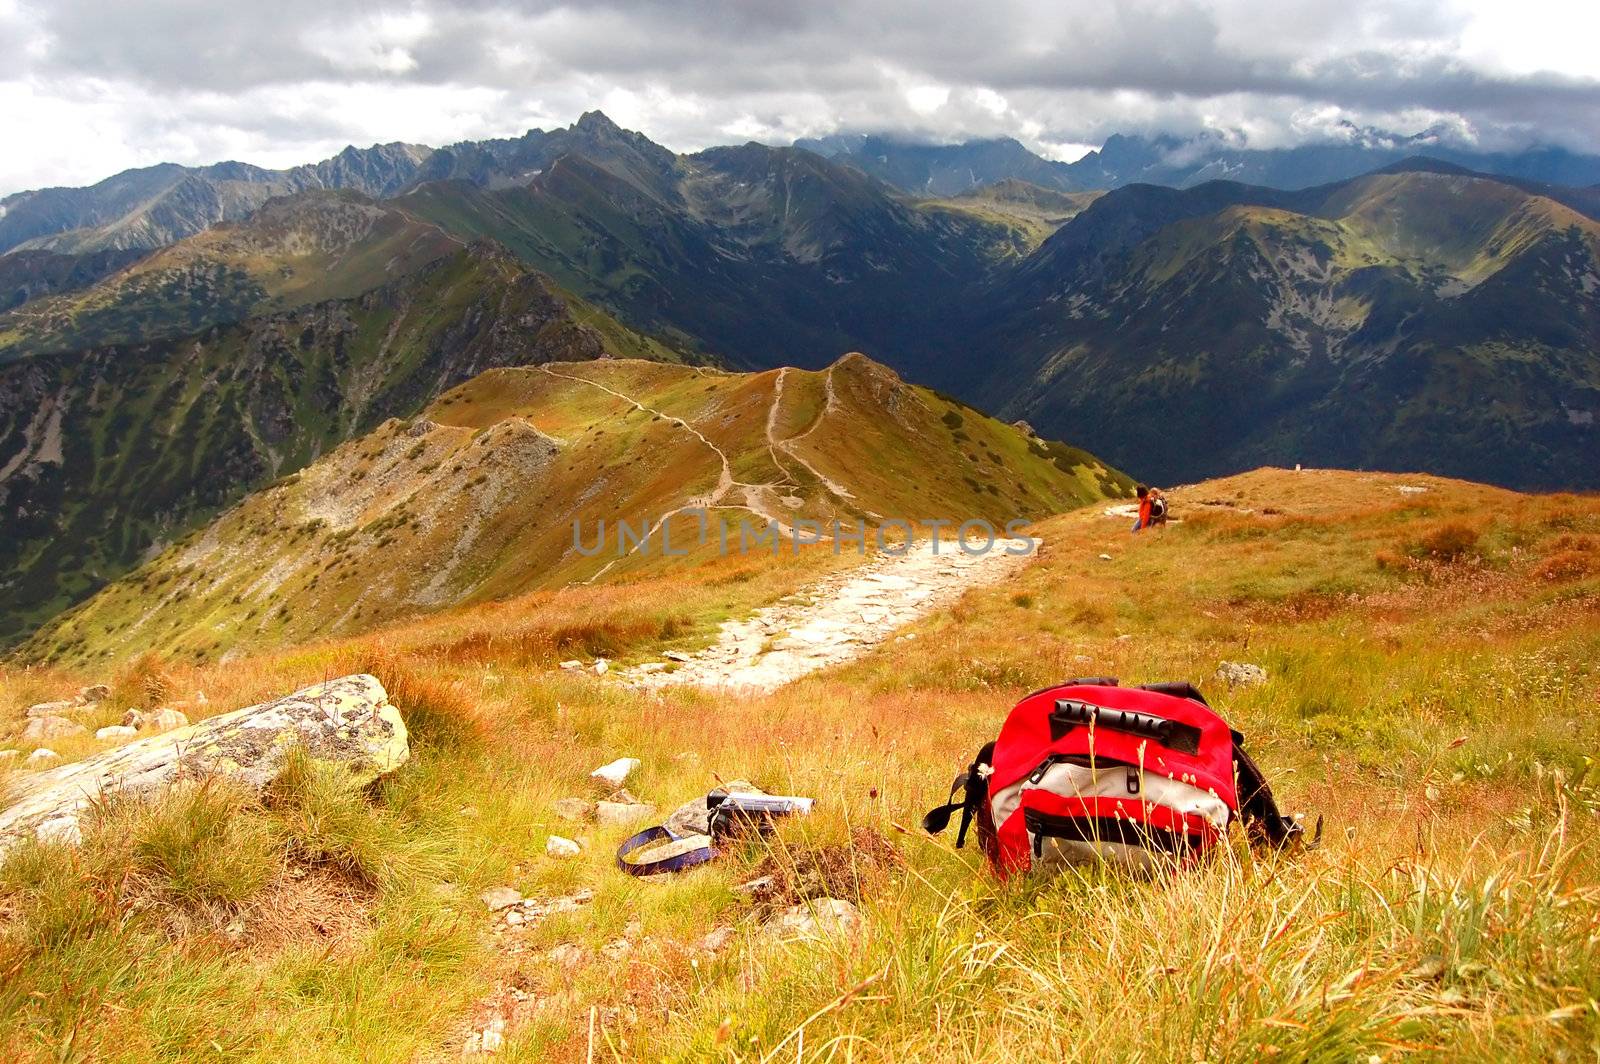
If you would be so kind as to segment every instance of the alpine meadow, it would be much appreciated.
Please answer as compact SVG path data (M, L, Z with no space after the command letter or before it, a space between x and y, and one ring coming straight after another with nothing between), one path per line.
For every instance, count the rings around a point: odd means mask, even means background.
M1600 1059L1600 109L1599 16L1532 0L1513 13L1486 1L1090 4L1074 0L804 6L508 3L130 4L0 2L0 451L0 1058L21 1064L569 1062L1561 1062Z

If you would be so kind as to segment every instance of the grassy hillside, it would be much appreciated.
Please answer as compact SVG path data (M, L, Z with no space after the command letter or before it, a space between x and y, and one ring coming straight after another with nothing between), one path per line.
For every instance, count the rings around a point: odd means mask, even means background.
M665 532L689 557L664 557L660 540L642 550L620 542L619 519L641 534L689 505L702 507L738 547L741 519L760 530L771 518L792 544L801 521L875 528L886 519L987 519L997 528L1131 490L1128 479L1078 450L1041 440L898 378L886 368L853 354L821 372L784 370L739 375L639 360L494 369L449 392L411 421L392 420L252 497L41 631L22 650L30 660L94 660L147 650L203 660L246 647L363 631L398 617L606 576L613 578L705 560L717 552L720 536L689 514L672 518ZM575 548L574 522L590 554Z
M493 245L479 243L356 298L329 301L165 341L29 358L0 367L0 594L8 606L0 625L0 644L16 640L271 479L292 473L331 449L393 417L408 417L448 388L491 366L615 355L673 357L660 343L628 331L587 305L560 295Z
M555 669L563 655L651 653L695 638L719 617L799 590L830 561L828 551L643 573L628 582L545 591L217 666L145 659L81 673L14 669L0 678L0 701L16 727L21 707L98 679L115 684L105 719L163 689L220 711L360 667L382 676L418 740L413 762L366 796L298 781L266 808L214 795L149 813L113 809L80 854L28 846L0 869L0 1042L9 1060L451 1060L493 1014L506 1018L506 1061L1115 1059L1473 1061L1581 1059L1600 1049L1596 787L1591 777L1600 640L1600 505L1593 498L1528 496L1436 478L1267 470L1174 491L1174 526L1135 538L1096 505L1040 523L1044 552L1010 584L974 592L873 655L762 697L671 690L646 698L605 678ZM909 830L1022 693L1076 674L1196 680L1249 740L1286 806L1326 818L1320 850L1254 857L1239 845L1192 870L1140 881L1106 873L995 885L972 854ZM562 821L555 801L586 792L588 770L623 753L644 760L629 789L666 809L734 776L820 799L816 815L682 877L640 882L615 871L610 851L628 829ZM772 907L824 892L859 902L867 923L860 938L812 946L776 944L760 927ZM505 929L475 898L482 888L508 884L537 899L594 889L593 903L524 931ZM1267 683L1229 691L1211 676L1227 660L1263 665ZM778 878L778 899L754 903L731 888L766 872ZM585 853L565 862L543 853L549 833L583 837Z
M1041 187L1016 179L1007 179L974 188L951 197L918 201L919 208L932 211L946 210L960 212L1001 227L1010 239L994 244L998 253L1022 257L1034 251L1046 239L1100 196L1103 192L1065 192Z
M974 321L997 359L967 363L966 383L986 404L1055 434L1070 424L1118 463L1155 479L1183 481L1262 463L1423 469L1516 486L1595 487L1600 466L1600 368L1592 356L1600 337L1600 224L1548 198L1478 175L1425 172L1382 173L1323 188L1286 192L1217 182L1187 191L1135 187L1108 194L1077 215L989 292Z
M463 244L433 227L353 193L318 191L272 200L245 221L221 224L153 253L85 290L30 301L0 316L0 362L43 352L62 352L115 343L136 343L192 333L212 325L232 323L256 314L360 295L458 250Z

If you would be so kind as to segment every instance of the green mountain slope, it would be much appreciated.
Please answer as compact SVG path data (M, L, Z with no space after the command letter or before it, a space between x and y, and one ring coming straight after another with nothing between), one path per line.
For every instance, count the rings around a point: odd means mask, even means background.
M462 242L400 212L351 193L318 191L270 201L246 221L220 225L150 255L83 290L27 302L0 316L0 361L50 351L70 351L98 345L146 342L241 320L252 315L360 294L459 249Z
M962 391L1052 433L1071 427L1124 467L1171 482L1267 463L1411 469L1528 487L1600 486L1600 358L1600 224L1554 201L1490 178L1425 170L1379 174L1297 194L1218 183L1184 191L1139 186L1110 193L1075 218L990 292L972 326L997 360L959 381Z
M262 483L300 468L335 446L393 417L410 416L442 391L490 367L616 355L666 357L673 353L558 292L496 245L477 242L355 298L329 300L169 340L37 356L0 366L0 595L7 607L0 619L0 642L15 639Z
M1082 451L1042 441L902 379L860 355L850 355L821 372L787 370L734 374L642 361L571 363L491 370L450 392L410 423L392 420L250 498L36 634L22 650L29 660L85 660L152 649L189 658L361 631L396 618L580 580L613 579L714 557L719 536L686 513L666 522L673 555L621 541L614 523L623 518L639 534L687 506L703 507L708 522L725 521L736 550L741 519L760 531L770 518L791 543L801 520L874 527L888 518L983 518L999 527L1130 491L1130 481Z
M859 349L902 369L935 366L951 343L957 312L976 283L989 276L1012 238L1012 224L954 211L922 211L871 178L806 152L749 145L678 157L646 142L625 141L619 130L605 155L566 155L525 186L490 192L462 182L429 184L395 202L410 214L463 237L492 236L575 292L612 310L638 329L676 336L742 366L821 365L841 350Z

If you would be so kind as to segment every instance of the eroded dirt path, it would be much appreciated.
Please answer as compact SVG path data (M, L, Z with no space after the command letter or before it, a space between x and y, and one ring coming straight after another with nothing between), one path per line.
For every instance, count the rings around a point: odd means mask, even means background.
M746 619L724 622L716 643L678 663L676 669L661 661L617 671L623 680L639 687L654 689L684 684L708 688L768 691L820 669L859 657L892 637L896 630L950 603L970 588L1001 582L1030 561L1033 555L1007 553L1007 545L1020 550L1022 541L998 540L986 554L967 554L950 538L945 538L936 555L925 539L901 556L883 554L849 572L822 580Z

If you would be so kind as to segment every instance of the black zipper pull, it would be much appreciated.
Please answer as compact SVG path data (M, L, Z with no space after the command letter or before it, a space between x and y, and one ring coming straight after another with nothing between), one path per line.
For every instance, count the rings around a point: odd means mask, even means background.
M1039 784L1047 772L1059 759L1057 755L1050 755L1043 761L1040 764L1028 778L1028 782L1035 785Z

